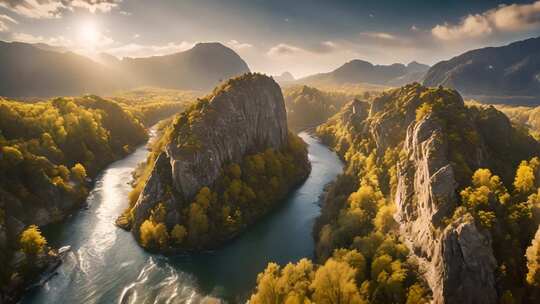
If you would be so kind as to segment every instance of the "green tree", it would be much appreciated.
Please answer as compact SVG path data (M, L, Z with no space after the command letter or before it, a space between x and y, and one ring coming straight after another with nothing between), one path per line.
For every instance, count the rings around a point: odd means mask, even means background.
M187 235L187 231L185 227L183 225L175 224L170 234L171 237L176 245L181 245L186 237Z

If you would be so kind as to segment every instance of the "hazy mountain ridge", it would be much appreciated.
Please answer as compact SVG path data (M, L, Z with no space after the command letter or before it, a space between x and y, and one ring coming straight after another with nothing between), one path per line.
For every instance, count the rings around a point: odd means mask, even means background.
M321 73L305 77L297 80L300 83L316 85L319 84L336 84L359 83L365 83L381 85L402 85L408 82L412 82L420 80L429 68L429 66L413 61L407 65L397 63L390 65L373 65L372 63L362 60L356 59L348 62L333 71L326 73Z
M424 78L423 83L428 86L436 86L440 85L457 89L461 94L486 101L499 102L513 99L507 97L519 97L528 96L537 97L531 100L523 99L514 101L518 103L526 103L537 102L540 95L540 37L515 42L502 47L488 47L469 51L446 61L442 61L431 67Z
M144 58L127 58L120 60L104 53L100 57L101 64L83 56L70 52L61 52L58 48L15 42L8 43L0 41L0 65L2 69L0 73L0 96L19 97L41 97L75 95L94 93L104 94L115 90L147 85L176 89L207 90L213 87L221 81L250 71L249 67L233 50L218 43L199 43L189 50L169 55Z

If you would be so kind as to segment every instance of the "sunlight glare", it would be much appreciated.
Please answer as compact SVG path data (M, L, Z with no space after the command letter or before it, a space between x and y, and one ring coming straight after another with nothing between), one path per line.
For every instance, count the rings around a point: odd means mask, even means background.
M83 44L85 48L94 48L98 42L100 37L100 34L96 25L94 22L84 22L86 23L82 23L79 27L78 34L78 38L81 44Z

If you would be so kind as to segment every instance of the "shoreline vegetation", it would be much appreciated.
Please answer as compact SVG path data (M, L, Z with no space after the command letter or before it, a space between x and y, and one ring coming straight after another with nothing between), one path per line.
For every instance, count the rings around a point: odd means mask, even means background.
M81 97L64 97L47 100L35 100L29 103L0 98L0 220L0 258L2 265L0 275L0 301L12 302L18 299L27 286L38 284L43 272L52 271L51 266L60 264L59 250L49 247L38 226L61 221L82 207L97 175L109 164L130 154L138 146L147 140L146 126L171 115L171 111L176 111L185 107L187 95L191 97L193 93L182 93L171 90L164 101L156 100L149 105L140 100L127 100L128 94L136 94L142 99L144 95L156 94L152 89L142 89L134 93L124 92L115 99L106 99L93 95Z

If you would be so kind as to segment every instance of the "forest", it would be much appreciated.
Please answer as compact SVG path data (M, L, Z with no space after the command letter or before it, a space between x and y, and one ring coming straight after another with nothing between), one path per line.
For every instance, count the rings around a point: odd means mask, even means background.
M146 128L143 122L153 122L156 111L158 114L162 104L153 104L154 112L149 116L134 103L128 107L121 103L91 95L81 97L56 99L28 103L5 99L0 99L0 226L1 265L0 285L5 286L10 282L25 281L34 277L36 270L41 269L55 259L55 251L49 251L47 243L36 224L40 226L61 220L83 205L93 180L108 164L129 154L138 146L145 142L147 138ZM10 287L14 293L18 285L14 285ZM22 256L16 251L22 249Z
M354 98L353 94L333 91L322 91L316 88L303 85L305 86L296 86L288 87L283 89L285 104L287 109L288 121L290 128L294 130L302 130L308 128L312 128L324 122L329 118L338 112L341 107L347 102Z

